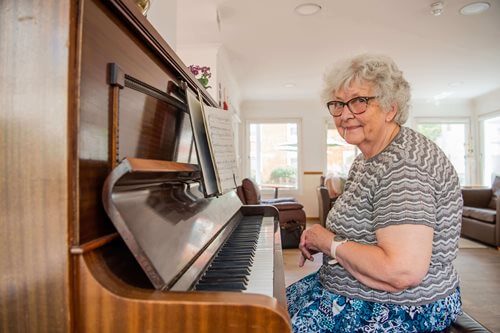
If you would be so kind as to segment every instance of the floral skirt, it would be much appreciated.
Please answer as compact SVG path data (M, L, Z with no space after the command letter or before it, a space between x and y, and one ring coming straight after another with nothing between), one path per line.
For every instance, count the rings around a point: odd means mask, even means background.
M454 293L447 297L429 304L418 306L412 306L378 303L349 298L331 292L323 288L318 279L318 273L313 273L288 287L286 292L288 307L294 333L315 332L430 332L440 332L447 328L461 313L461 301L459 287Z

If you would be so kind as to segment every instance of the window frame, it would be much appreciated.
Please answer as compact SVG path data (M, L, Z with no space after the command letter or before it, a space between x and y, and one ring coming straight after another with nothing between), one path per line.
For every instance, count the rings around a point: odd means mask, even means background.
M250 154L251 150L250 135L250 126L253 124L283 124L292 123L297 125L297 189L279 189L280 197L291 195L300 195L303 191L303 179L302 158L303 154L302 149L302 118L287 118L251 118L245 120L245 151L246 159L244 165L245 175L251 175L251 158ZM271 197L274 193L274 189L261 188L261 193L266 197Z
M478 162L477 179L477 184L484 186L491 186L491 179L488 184L484 177L485 155L484 157L485 140L484 121L494 118L500 117L500 109L495 111L491 112L478 116L478 126L479 140L477 149L478 153L478 158L479 164Z
M465 177L465 183L461 186L467 186L476 183L476 175L474 171L474 162L476 159L475 154L474 143L474 139L472 131L472 122L470 117L414 117L412 125L413 129L418 132L417 128L419 124L429 123L444 124L464 124L466 133L465 134L465 168L466 172Z
M327 157L328 151L328 133L329 125L332 125L335 130L336 126L333 117L329 116L331 117L325 117L324 124L323 144L322 142L323 150L323 174L327 176L328 170L328 155ZM351 145L355 147L355 156L359 155L361 152L359 148L355 145Z

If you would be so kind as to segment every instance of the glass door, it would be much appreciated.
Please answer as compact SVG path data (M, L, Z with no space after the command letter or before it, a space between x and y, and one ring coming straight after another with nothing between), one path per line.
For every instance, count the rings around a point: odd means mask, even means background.
M283 122L268 122L250 121L248 124L249 142L249 165L250 175L262 188L271 187L281 187L291 189L298 189L300 172L298 156L300 156L299 137L300 130L298 121L294 120Z
M416 119L416 130L423 134L437 144L443 151L449 159L457 171L461 185L469 185L471 182L471 165L470 161L473 160L473 151L470 138L470 127L468 119L455 120L443 119Z
M482 166L481 170L482 178L482 185L490 186L495 175L500 175L500 115L480 120L481 134L481 161Z

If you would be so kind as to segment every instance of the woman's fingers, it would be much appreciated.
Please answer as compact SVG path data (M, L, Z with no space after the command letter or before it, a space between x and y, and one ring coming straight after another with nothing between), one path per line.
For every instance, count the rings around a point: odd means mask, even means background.
M330 243L331 241L332 233L327 230L319 225L315 225L307 229L302 233L299 245L299 248L301 252L299 259L299 267L303 266L306 260L314 261L313 255L321 251L320 249L326 246L322 246L325 241L325 237L330 238Z
M303 254L302 255L302 251L299 255L299 267L303 267L306 259L305 258Z
M302 256L309 260L312 260L312 255L309 249L304 245L299 245L299 248L301 252Z
M303 267L307 258L309 260L311 261L314 261L314 257L309 252L309 256L305 255L302 251L299 256L299 267Z

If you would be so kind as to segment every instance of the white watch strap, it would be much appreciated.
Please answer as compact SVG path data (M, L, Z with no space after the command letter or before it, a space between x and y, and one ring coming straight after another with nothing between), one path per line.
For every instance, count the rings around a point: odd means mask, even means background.
M333 264L332 265L337 263L336 256L337 247L347 242L349 240L345 239L341 241L338 241L332 240L330 251L330 255L333 259L328 262L329 264Z

